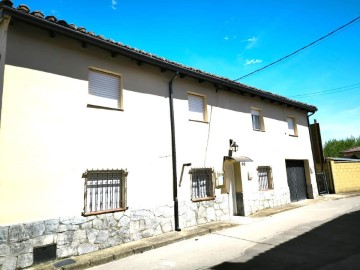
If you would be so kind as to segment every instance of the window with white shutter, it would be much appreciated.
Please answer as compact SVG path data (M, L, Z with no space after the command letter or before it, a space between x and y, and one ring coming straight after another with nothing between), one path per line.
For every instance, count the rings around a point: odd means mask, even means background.
M297 128L295 118L291 117L287 117L288 130L288 134L291 136L295 136L299 135L297 133Z
M122 109L122 88L121 75L109 72L97 70L90 68L89 71L89 88L88 86L89 93L89 97L88 104L91 106L95 106L114 109Z
M258 109L252 108L251 107L251 112L252 122L253 130L261 131L265 131L264 122L262 114L262 111Z
M196 94L188 93L188 101L189 115L189 119L192 120L206 122L207 120L206 109L205 96Z

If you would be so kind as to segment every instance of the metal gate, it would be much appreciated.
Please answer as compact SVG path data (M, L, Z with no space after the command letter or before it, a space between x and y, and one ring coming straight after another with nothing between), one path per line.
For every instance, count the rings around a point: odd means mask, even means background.
M290 198L292 202L307 199L306 179L305 176L304 161L302 160L286 160L287 179L290 191Z
M319 172L321 173L316 173L316 177L318 189L319 194L327 194L329 193L329 189L328 188L326 176L325 172Z

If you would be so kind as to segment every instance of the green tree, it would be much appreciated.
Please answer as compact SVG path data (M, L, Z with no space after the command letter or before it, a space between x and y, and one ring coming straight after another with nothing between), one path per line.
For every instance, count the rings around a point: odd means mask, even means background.
M360 136L356 137L352 136L351 137L344 139L336 140L338 139L332 139L326 142L325 141L324 150L324 154L325 158L328 157L344 157L341 153L342 151L359 146L360 146Z

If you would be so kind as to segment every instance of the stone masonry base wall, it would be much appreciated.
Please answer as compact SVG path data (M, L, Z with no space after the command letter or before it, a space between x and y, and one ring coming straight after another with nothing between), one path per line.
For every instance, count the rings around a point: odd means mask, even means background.
M290 196L289 189L283 188L284 189L277 190L257 191L259 192L249 194L237 193L237 198L239 203L237 205L238 209L238 213L243 216L247 216L252 214L263 209L270 208L283 205L290 203Z
M0 269L5 270L21 269L33 265L33 248L40 247L52 244L57 244L56 255L58 259L87 253L117 245L169 232L174 230L174 210L173 205L165 205L152 209L133 209L125 211L86 217L61 217L61 218L28 223L0 227ZM225 220L229 220L229 216L228 195L221 195L214 200L194 203L190 202L179 202L179 219L180 227L184 228L213 221Z

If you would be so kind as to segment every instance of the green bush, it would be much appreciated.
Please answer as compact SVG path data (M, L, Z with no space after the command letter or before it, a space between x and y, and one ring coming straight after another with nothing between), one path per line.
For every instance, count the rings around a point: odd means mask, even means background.
M325 158L328 157L344 157L341 153L342 151L359 146L360 146L360 136L356 138L352 136L349 138L339 140L335 139L332 139L326 142L325 141L324 150L324 154Z

